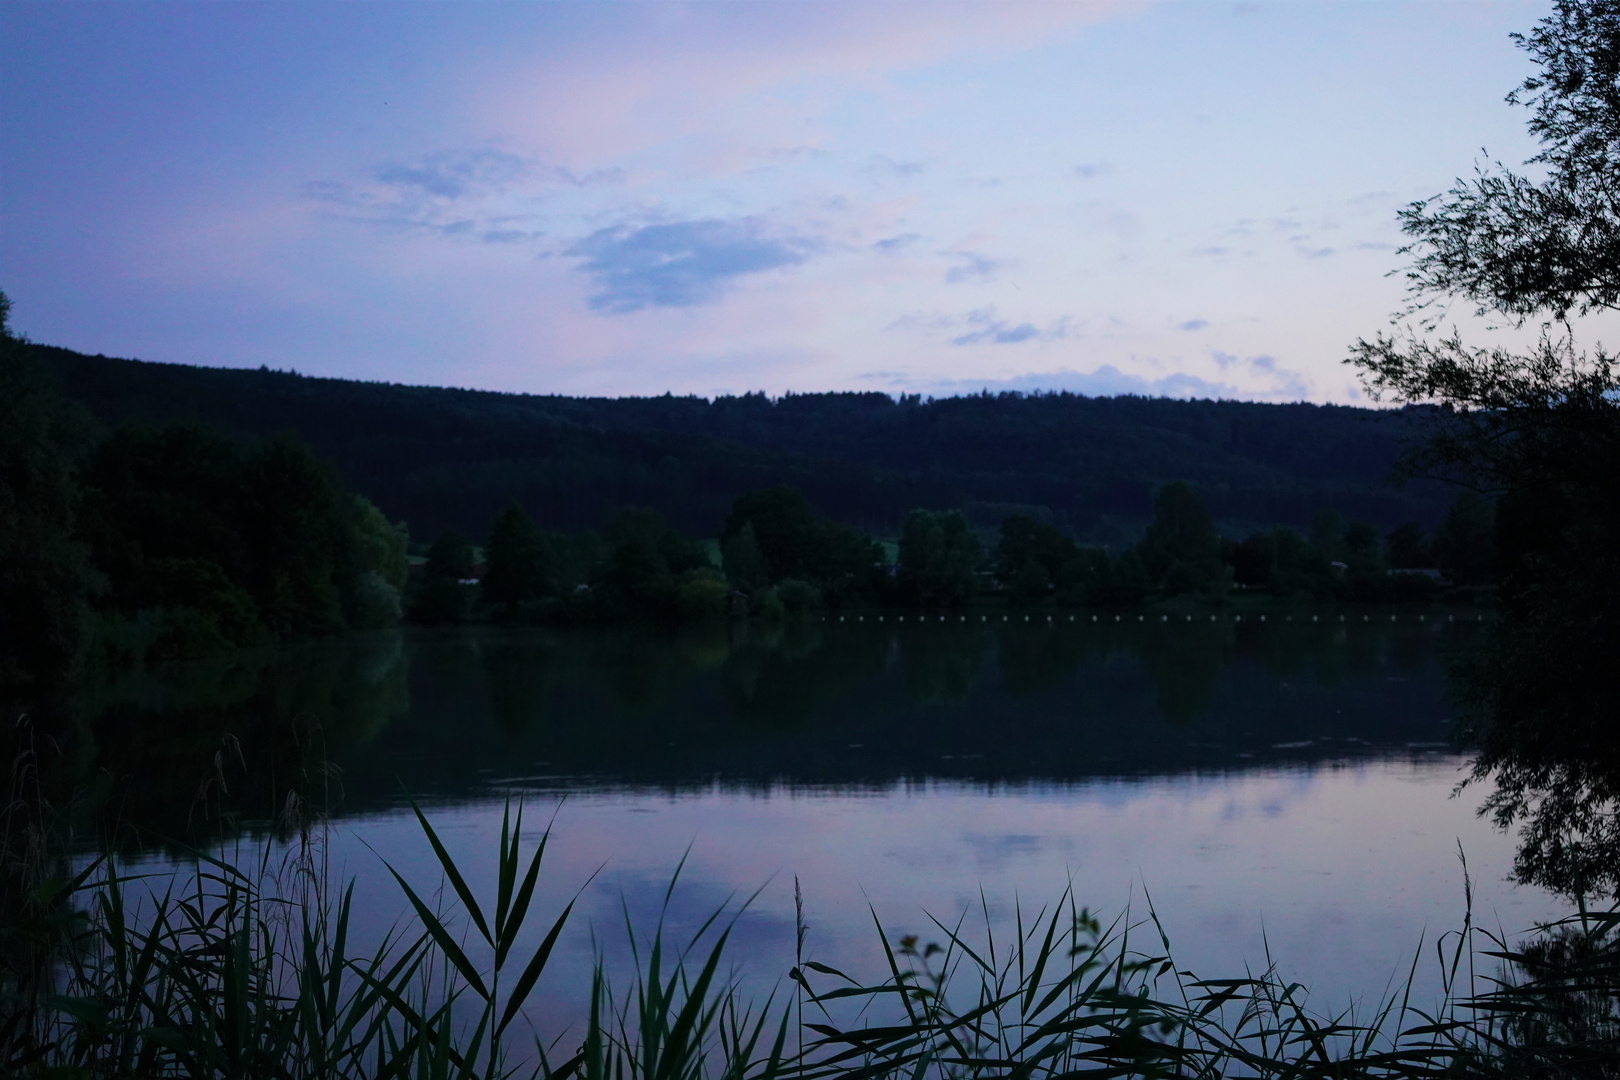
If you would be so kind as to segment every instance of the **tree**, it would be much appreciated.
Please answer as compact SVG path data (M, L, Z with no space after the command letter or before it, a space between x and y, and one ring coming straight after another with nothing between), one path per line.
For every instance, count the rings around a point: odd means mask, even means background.
M429 549L424 566L424 581L462 581L470 577L474 569L474 551L470 540L463 534L452 529L440 535Z
M817 578L818 532L817 521L802 493L794 487L779 486L745 493L735 500L720 533L721 549L748 524L752 523L756 542L767 563L770 578L774 581L786 577Z
M542 599L551 593L554 558L548 541L519 503L513 499L495 518L485 545L485 572L480 582L481 595L486 604L500 608L505 615L513 616L525 605Z
M1098 602L1108 582L1110 568L1107 552L1100 548L1077 546L1074 555L1060 567L1056 580L1056 600L1060 605L1078 605Z
M1385 542L1386 557L1390 566L1397 569L1412 569L1433 567L1433 552L1421 526L1416 522L1406 522L1397 526L1388 533Z
M981 555L980 542L963 516L957 511L934 512L918 509L909 514L904 525L899 547L899 571L903 582L917 601L925 605L961 605L972 596L975 585L975 574Z
M1615 479L1616 458L1594 460L1567 453L1573 446L1594 441L1612 451L1617 384L1613 358L1599 349L1589 353L1577 347L1576 318L1616 310L1620 300L1620 6L1615 0L1556 0L1553 13L1530 34L1514 36L1541 68L1507 98L1532 110L1529 128L1543 146L1527 163L1546 173L1539 181L1515 174L1498 161L1439 195L1412 204L1399 214L1407 236L1409 306L1395 317L1399 331L1356 342L1348 359L1375 398L1443 406L1431 414L1440 428L1410 463L1414 470L1449 470L1480 487L1502 488L1522 479ZM1541 318L1543 337L1528 353L1466 345L1457 330L1434 340L1438 306L1456 297L1471 302L1477 315L1504 318L1517 325Z
M770 584L769 565L759 547L752 521L745 521L741 529L725 541L722 555L726 577L731 584L740 589L750 592L763 589Z
M24 354L23 343L9 331L10 300L0 291L0 686L57 680L66 674L83 645L87 598L99 585L86 548L75 535L81 497L74 460L87 440L86 424L58 395L45 373Z
M802 493L789 486L747 492L735 499L718 539L728 579L739 587L756 593L772 583L792 577L812 586L821 597L832 605L875 590L877 568L882 561L881 546L842 523L816 517Z
M1465 490L1459 495L1436 533L1435 540L1435 553L1439 568L1447 579L1458 585L1482 585L1491 581L1493 566L1493 549L1494 514L1491 504L1476 492Z
M1612 355L1579 344L1590 317L1620 308L1620 1L1556 0L1551 14L1519 42L1539 67L1507 100L1530 110L1529 128L1542 147L1529 162L1542 176L1535 180L1492 162L1441 195L1408 207L1400 217L1408 237L1410 305L1396 317L1397 331L1357 342L1349 358L1373 396L1431 405L1432 435L1405 462L1411 472L1446 476L1496 497L1494 543L1500 617L1453 690L1462 707L1462 732L1479 747L1472 774L1496 781L1487 805L1501 825L1527 822L1517 867L1520 878L1567 892L1620 891L1620 740L1614 732L1611 673L1620 645L1620 463L1620 385ZM1518 325L1540 321L1540 340L1525 351L1465 344L1458 330L1433 338L1443 303L1456 298L1471 304L1476 314Z
M468 604L467 587L462 583L472 575L474 567L474 550L468 537L454 529L439 535L430 548L423 569L421 582L415 594L412 613L416 620L430 624L454 623L466 618Z
M1458 296L1472 302L1479 314L1499 313L1522 321L1546 313L1558 321L1620 306L1620 194L1614 183L1620 172L1620 44L1620 5L1610 0L1555 0L1553 13L1528 35L1512 35L1541 68L1506 99L1533 111L1528 126L1543 148L1525 164L1540 166L1545 175L1538 180L1514 173L1498 162L1477 167L1472 179L1459 179L1446 194L1412 204L1400 213L1404 230L1414 241L1404 251L1414 257L1407 274L1415 310L1430 310L1438 303Z
M1173 595L1209 587L1220 580L1222 573L1220 540L1207 506L1189 484L1178 481L1161 486L1155 498L1154 517L1138 547L1138 553L1156 588Z
M76 530L108 584L95 603L106 625L124 628L103 638L127 642L116 651L152 658L196 655L273 639L311 638L352 627L385 625L397 620L405 536L376 510L347 491L333 468L292 437L241 443L195 423L122 428L103 439L84 463L81 474L84 492Z
M601 529L606 551L590 572L591 600L598 615L621 618L671 620L717 614L723 604L724 590L706 547L670 528L661 514L644 506L618 510Z
M375 627L396 624L402 616L402 598L409 574L407 552L409 544L408 530L403 522L390 523L378 508L364 497L356 495L353 499L354 511L353 515L361 568L352 585L351 622L358 627Z
M1073 539L1048 523L1038 523L1029 515L1018 514L1004 518L994 556L997 575L1015 603L1033 603L1041 601L1062 576L1064 567L1077 557L1078 549Z

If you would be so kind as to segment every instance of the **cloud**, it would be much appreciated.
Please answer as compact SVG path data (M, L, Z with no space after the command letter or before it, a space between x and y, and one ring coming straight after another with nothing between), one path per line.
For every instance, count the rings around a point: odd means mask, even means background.
M1353 207L1375 206L1381 209L1386 204L1392 202L1395 198L1395 193L1387 190L1378 190L1357 195L1347 200L1347 204Z
M894 253L911 246L923 238L918 233L906 233L878 240L872 246L875 251L886 253Z
M486 197L521 185L538 186L561 184L577 188L625 182L625 172L618 168L604 168L582 173L566 166L542 164L533 159L488 148L467 151L448 151L430 155L414 163L389 163L376 168L372 175L376 182L403 192L415 192L423 196L448 200L460 200Z
M543 164L533 159L489 148L434 153L410 162L389 162L375 167L354 182L319 180L304 184L304 197L347 210L349 220L399 229L420 230L448 237L475 236L489 243L515 243L539 238L544 233L512 223L535 221L534 216L507 214L513 200L541 195L560 186L582 188L623 182L625 173L615 167L582 173L564 166Z
M1205 328L1210 325L1207 320L1199 319L1192 319L1176 324L1176 328L1182 331L1189 332L1193 332Z
M491 149L481 149L468 152L445 152L431 155L413 164L395 163L383 165L374 171L374 179L381 184L431 197L454 200L496 192L528 177L533 167L530 159Z
M1094 179L1112 174L1115 170L1113 165L1107 162L1100 162L1083 163L1075 166L1074 171L1076 175L1083 179Z
M546 169L547 175L577 188L582 188L600 185L612 185L621 184L626 181L626 174L623 169L616 167L601 168L582 174L563 166L551 166Z
M774 160L825 159L831 156L829 152L821 148L809 145L799 145L790 147L770 147L761 151L762 156Z
M995 379L931 379L903 373L874 372L861 376L863 380L883 385L897 392L922 392L940 396L1009 391L1028 393L1063 391L1091 396L1133 395L1155 397L1243 400L1308 400L1310 385L1302 374L1283 367L1269 355L1242 357L1217 351L1211 355L1222 370L1250 377L1242 382L1261 381L1264 385L1253 389L1233 382L1213 381L1182 372L1174 372L1155 378L1127 373L1112 364L1101 365L1089 371L1062 369L1021 374ZM1157 363L1150 358L1135 358L1140 362Z
M924 167L921 163L912 161L899 161L882 154L872 155L867 167L867 171L878 172L884 172L903 177L908 177L916 175L922 172Z
M1269 382L1269 387L1258 395L1274 399L1305 400L1310 394L1313 385L1301 372L1281 366L1273 356L1263 354L1246 357L1241 357L1218 350L1212 350L1211 356L1222 371L1237 370Z
M715 302L737 278L802 263L820 244L806 237L772 235L759 217L731 219L706 219L654 224L633 228L622 226L601 229L578 241L562 253L582 260L579 269L594 280L597 290L587 301L593 310L618 315L651 307L686 307Z
M1042 372L1032 372L996 380L953 379L917 380L912 377L873 373L865 377L900 390L931 393L939 396L1008 391L1027 393L1063 391L1091 396L1135 395L1155 397L1232 399L1250 397L1229 384L1210 382L1191 375L1175 373L1154 380L1125 373L1112 365L1102 365L1088 372L1065 369Z
M985 344L1005 345L1022 343L1028 341L1053 341L1069 336L1069 319L1062 319L1043 330L1028 322L1014 323L996 317L994 308L982 308L969 313L965 321L972 329L951 339L951 344L958 346Z
M486 243L499 244L519 243L539 239L545 235L543 231L514 229L489 229L480 234L480 239Z
M1005 264L980 253L965 251L940 253L948 256L964 260L963 264L950 268L945 275L945 282L953 284L976 281L986 281L993 280L996 272Z

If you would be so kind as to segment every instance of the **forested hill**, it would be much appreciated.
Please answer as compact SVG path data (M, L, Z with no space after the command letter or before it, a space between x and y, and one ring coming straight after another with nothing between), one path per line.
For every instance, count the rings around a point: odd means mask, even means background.
M314 378L283 371L205 368L115 359L35 345L36 354L56 372L60 387L106 425L194 419L242 436L295 432L338 465L348 483L423 538L453 527L480 536L499 507L515 496L547 527L568 530L596 527L618 505L652 505L683 531L715 534L733 498L744 490L784 483L801 487L818 511L881 534L892 534L910 508L963 509L975 523L993 527L1008 513L1023 511L1050 518L1081 538L1130 543L1149 516L1156 486L1178 478L1196 484L1225 530L1268 524L1303 526L1324 506L1387 528L1406 519L1434 525L1452 494L1429 484L1393 485L1392 465L1415 424L1411 414L1330 406L1008 394L926 400L853 393L725 397L582 398L525 395Z

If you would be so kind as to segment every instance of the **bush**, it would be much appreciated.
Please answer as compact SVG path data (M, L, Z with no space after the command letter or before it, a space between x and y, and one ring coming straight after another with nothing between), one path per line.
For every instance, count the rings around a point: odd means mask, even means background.
M690 571L680 582L677 589L677 604L681 618L687 621L702 621L722 618L726 613L731 589L723 576L716 571Z
M820 593L815 587L801 580L789 578L778 583L774 590L781 603L784 613L788 618L799 620L808 618L819 609L821 602Z

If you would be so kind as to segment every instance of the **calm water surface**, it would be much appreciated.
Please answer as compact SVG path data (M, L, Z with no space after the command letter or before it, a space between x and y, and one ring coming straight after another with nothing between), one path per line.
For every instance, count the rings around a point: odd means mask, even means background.
M626 917L644 931L663 919L681 939L718 908L757 895L737 922L731 956L755 987L776 986L792 959L795 877L806 903L808 958L876 975L874 915L888 932L940 936L928 917L1005 931L1015 911L1054 902L1067 885L1103 916L1159 914L1181 966L1219 977L1274 961L1326 1010L1382 991L1425 941L1423 986L1432 987L1434 936L1459 925L1465 908L1460 847L1475 885L1475 920L1515 933L1562 911L1556 898L1507 883L1514 840L1474 817L1483 790L1452 797L1466 762L1448 743L1443 664L1468 627L1407 612L1312 623L1307 617L1161 623L829 622L778 631L743 628L700 634L476 629L379 635L129 678L86 695L84 710L99 755L146 779L121 788L119 813L177 836L207 814L237 814L227 843L282 854L293 843L262 821L290 785L327 788L335 814L316 838L334 876L355 878L367 936L378 937L405 906L381 859L429 889L440 876L404 798L416 795L480 894L493 895L493 852L507 795L522 795L531 822L555 821L537 911L552 914L583 888L576 915L530 1016L548 1032L575 1014L596 954L623 970Z

